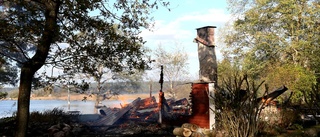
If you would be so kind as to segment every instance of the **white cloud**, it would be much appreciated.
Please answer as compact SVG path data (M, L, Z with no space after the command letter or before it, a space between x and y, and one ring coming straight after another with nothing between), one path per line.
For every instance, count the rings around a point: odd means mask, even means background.
M225 13L223 9L210 9L194 12L186 13L178 18L169 21L161 20L156 20L154 26L153 32L147 31L149 30L144 30L141 35L147 42L146 46L154 50L160 42L164 46L172 46L172 42L178 41L182 43L187 53L189 58L188 62L189 64L190 74L194 74L198 73L199 67L198 58L197 47L196 43L192 42L196 35L196 28L207 26L214 26L221 27L230 19L230 15ZM219 59L223 58L218 48L216 50L217 58ZM217 30L216 33L217 35Z
M179 40L181 40L194 37L195 36L195 32L189 31L197 28L195 27L199 27L206 26L203 24L210 25L221 25L228 21L228 20L230 16L227 14L221 9L208 9L210 10L206 10L198 12L186 13L187 14L169 22L166 22L162 20L159 20L155 21L155 26L154 24L153 32L146 30L142 31L141 35L145 40L150 41Z
M228 21L230 17L229 15L224 13L224 10L220 9L209 9L209 10L198 12L191 13L184 16L178 19L179 22L188 21L196 22L213 23L223 23Z

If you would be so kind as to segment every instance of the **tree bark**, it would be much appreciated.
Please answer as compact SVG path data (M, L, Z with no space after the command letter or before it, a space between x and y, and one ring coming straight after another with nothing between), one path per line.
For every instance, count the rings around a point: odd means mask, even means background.
M24 65L21 70L20 79L20 83L18 101L18 106L17 111L18 109L17 116L17 126L18 131L16 136L18 137L22 137L26 136L27 126L28 128L29 112L30 101L31 85L33 83L31 83L34 73L32 70Z
M27 135L27 131L29 119L30 94L31 92L32 80L36 71L37 71L43 66L48 55L51 44L54 42L54 38L55 38L57 34L56 30L57 26L57 15L59 8L60 4L59 0L55 1L47 1L44 5L46 9L44 13L45 19L45 23L44 30L42 36L39 41L35 55L30 59L27 60L29 61L24 62L21 69L20 77L18 102L17 111L17 128L16 137L26 137Z
M98 108L100 103L100 99L102 86L101 87L102 82L101 84L102 74L100 70L99 74L100 74L98 78L97 77L98 86L97 84L98 91L97 89L95 104L94 109L94 113L97 114L98 114Z

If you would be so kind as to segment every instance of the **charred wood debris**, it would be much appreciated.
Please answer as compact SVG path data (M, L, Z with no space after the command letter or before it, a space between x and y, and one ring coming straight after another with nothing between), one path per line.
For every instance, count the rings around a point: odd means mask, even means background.
M70 125L64 124L60 124L51 126L48 130L50 136L67 136L71 135L94 136L148 136L163 136L167 137L176 136L174 133L174 128L182 125L181 117L182 118L191 114L189 105L188 100L184 98L179 100L175 101L171 99L166 100L167 104L162 112L163 116L162 115L163 119L162 123L159 123L159 105L156 100L154 96L148 98L142 99L140 97L134 100L130 103L124 105L120 108L100 107L99 114L98 118L90 121L83 121L78 125L77 130ZM184 135L191 135L192 132L190 128L190 134L186 133ZM82 115L78 115L79 119ZM184 134L179 132L178 132L178 134ZM82 121L80 119L76 121ZM187 130L185 126L184 129Z
M121 108L99 107L99 118L89 121L85 121L81 123L82 127L76 134L85 133L87 137L90 134L94 136L100 135L107 136L154 136L152 137L161 136L177 136L173 134L175 133L174 128L178 126L182 125L183 119L187 116L191 116L191 106L189 103L188 99L184 98L176 101L172 99L165 99L164 94L162 90L163 80L163 66L161 66L161 71L159 83L161 87L159 91L159 98L158 103L155 97L150 95L149 98L142 99L139 97L134 100L128 104L121 105ZM62 136L60 135L68 136L73 128L66 128L70 126L63 124L62 125L63 128L54 128L57 127L61 127L61 123L60 125L55 125L48 129L49 133L49 136ZM81 117L77 120L81 122Z

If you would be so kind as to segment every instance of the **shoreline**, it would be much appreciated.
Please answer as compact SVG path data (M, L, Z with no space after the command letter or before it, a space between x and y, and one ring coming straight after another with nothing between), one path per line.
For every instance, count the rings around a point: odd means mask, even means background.
M121 94L110 98L105 100L133 100L139 97L143 99L145 98L149 98L151 94L147 93L127 94L129 93L125 94ZM90 97L88 95L80 94L71 94L70 97L70 101L83 101L86 96L86 101L95 101L96 99L96 97L94 95ZM34 97L30 97L30 100L68 100L68 95L61 95L59 96L50 96ZM4 100L18 100L18 98L4 98L6 99L1 99ZM155 94L151 96L157 96L157 94Z

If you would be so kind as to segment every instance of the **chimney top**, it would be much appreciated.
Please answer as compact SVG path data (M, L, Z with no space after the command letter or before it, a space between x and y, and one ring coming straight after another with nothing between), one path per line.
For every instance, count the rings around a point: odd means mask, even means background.
M218 28L215 26L205 26L203 27L198 28L195 30L197 30L205 28Z
M196 42L199 42L207 46L213 46L213 47L215 46L214 37L214 29L217 27L215 26L207 26L199 28L195 29L197 30L197 37L195 39Z

